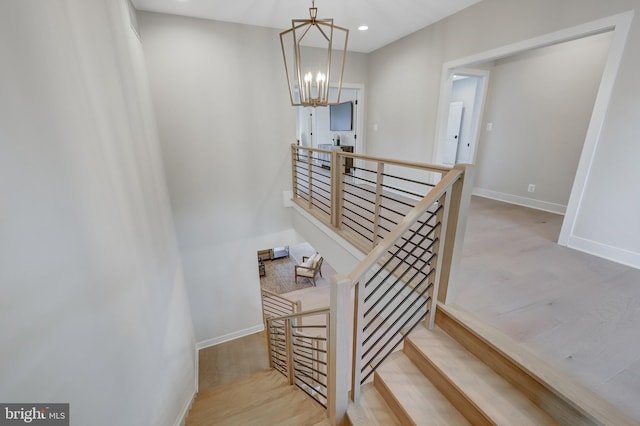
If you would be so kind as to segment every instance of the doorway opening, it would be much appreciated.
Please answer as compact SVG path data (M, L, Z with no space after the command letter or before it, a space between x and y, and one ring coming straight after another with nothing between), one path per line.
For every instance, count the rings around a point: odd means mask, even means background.
M453 84L453 77L461 70L473 67L482 68L482 64L490 63L536 49L560 44L607 32L611 32L611 40L588 126L577 164L575 175L570 185L570 193L566 208L563 208L565 215L558 241L560 245L571 246L572 235L597 145L606 110L610 99L633 15L632 11L620 14L556 32L446 63L443 66L442 80L433 158L436 163L443 164L446 135ZM478 133L471 143L469 148L473 147L470 164L476 163L478 148ZM492 124L488 123L486 129L490 131ZM480 118L478 125L482 123Z
M440 152L441 158L435 161L451 167L458 163L471 164L475 163L476 149L479 136L489 80L489 71L478 69L457 69L451 80L449 111L447 115L445 131Z
M353 102L353 115L352 130L336 131L331 131L330 118L330 108L326 107L298 107L296 113L296 137L299 145L304 147L317 148L321 145L336 145L338 140L340 145L353 147L353 152L360 154L364 153L363 141L363 127L362 127L364 111L364 86L356 84L343 84L340 100L340 102ZM330 91L337 90L330 87Z

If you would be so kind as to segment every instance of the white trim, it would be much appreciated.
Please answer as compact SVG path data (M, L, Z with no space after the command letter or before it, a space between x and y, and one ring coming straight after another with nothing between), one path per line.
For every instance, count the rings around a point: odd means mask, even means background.
M249 328L231 333L218 337L199 342L196 345L197 350L203 349L223 343L243 337L260 332L264 330L264 324L260 324Z
M357 139L355 142L355 147L354 154L359 154L364 155L366 151L365 149L364 142L366 139L364 134L365 130L364 124L366 109L365 111L366 102L365 85L358 83L342 83L342 89L348 89L357 90L357 103L355 121L356 121L355 132Z
M611 246L598 242L574 236L570 236L567 246L571 248L615 262L635 268L640 270L640 253L634 252L616 247Z
M518 53L533 49L552 45L568 41L575 40L611 30L616 30L620 27L630 26L635 11L631 10L630 11L596 20L526 40L497 48L470 56L445 63L446 68L453 69L471 64L501 59L512 55Z
M545 211L557 214L564 215L566 210L566 206L559 204L510 194L494 191L487 189L475 187L473 190L473 195L496 200L508 203Z
M576 221L581 205L599 141L618 72L623 55L634 12L630 11L610 18L614 23L614 30L609 53L595 102L591 120L588 127L583 148L567 208L565 216L557 244L568 246L570 238L575 238L574 234Z
M469 66L473 64L500 59L535 48L544 47L593 35L607 31L613 32L609 53L593 109L592 115L587 131L578 167L571 192L558 242L561 245L568 245L570 239L576 238L574 234L576 219L579 212L599 140L622 58L634 15L634 10L629 11L589 22L544 35L483 52L470 56L447 62L443 66L442 85L440 93L438 120L436 127L436 139L441 131L441 122L444 116L440 111L444 111L450 95L449 77L456 68ZM433 142L437 146L438 138Z
M176 426L183 426L186 424L186 420L190 410L194 402L197 392L197 388L193 393L190 399L188 400L183 408L180 413L174 424Z
M194 367L195 375L194 379L195 383L195 389L196 395L198 391L199 393L199 357L198 348L196 344L194 347L194 354L195 352L194 361Z

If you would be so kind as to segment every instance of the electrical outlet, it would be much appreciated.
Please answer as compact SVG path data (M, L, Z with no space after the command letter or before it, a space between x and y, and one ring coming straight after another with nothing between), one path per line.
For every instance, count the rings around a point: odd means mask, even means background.
M490 132L493 130L493 124L494 123L491 122L487 123L486 128L487 131Z
M535 184L529 184L528 187L528 192L531 193L535 192Z

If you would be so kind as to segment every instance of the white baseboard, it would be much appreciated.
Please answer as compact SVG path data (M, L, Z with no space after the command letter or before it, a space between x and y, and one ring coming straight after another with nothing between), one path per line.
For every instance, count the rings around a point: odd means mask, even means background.
M264 326L265 325L262 324L252 327L225 335L215 338L199 342L196 345L197 350L199 350L239 338L260 332L264 330Z
M175 424L175 426L183 426L186 424L186 420L190 410L194 402L197 392L195 389L191 397L186 403L181 412Z
M538 200L490 190L477 187L473 189L473 194L481 197L488 198L508 203L513 204L562 215L565 214L567 206L559 204Z
M568 242L567 246L574 249L625 265L639 269L640 269L640 253L633 252L594 241L579 237L574 236L570 236Z

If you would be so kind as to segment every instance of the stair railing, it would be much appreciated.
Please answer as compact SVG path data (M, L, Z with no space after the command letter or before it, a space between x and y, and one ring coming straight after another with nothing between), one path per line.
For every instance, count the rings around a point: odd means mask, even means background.
M335 150L315 149L292 145L292 175L293 201L365 253L373 249L425 195L427 195L451 168L362 155Z
M263 319L266 328L266 319L269 317L278 317L280 316L294 314L302 311L302 304L300 300L294 301L282 296L278 294L262 288L261 291L261 296Z
M394 351L399 349L406 335L421 323L433 327L437 300L445 301L457 228L464 173L464 167L457 167L448 172L433 189L409 211L407 215L380 242L350 274L332 277L331 313L336 319L335 328L331 327L332 345L335 349L336 381L329 393L337 399L329 412L332 422L339 424L345 412L350 399L358 403L361 385L371 379L376 369ZM351 381L344 379L343 371L351 371ZM345 351L352 351L350 366ZM345 304L344 299L352 301L350 305Z
M329 399L328 386L329 363L328 354L331 350L329 342L330 338L329 334L330 312L329 308L325 308L277 317L266 317L266 324L267 337L270 366L286 376L290 385L297 386L324 407L327 408Z
M303 148L292 145L293 201L368 255L349 275L337 275L331 278L331 293L327 387L328 393L327 409L332 424L340 424L350 400L358 403L361 385L372 378L377 367L394 351L400 349L405 336L421 322L433 327L436 301L445 302L455 246L459 251L461 235L458 231L463 198L463 185L467 180L468 166L461 165L451 168L357 155L334 150ZM464 190L468 202L468 185ZM348 160L353 167L344 167Z

